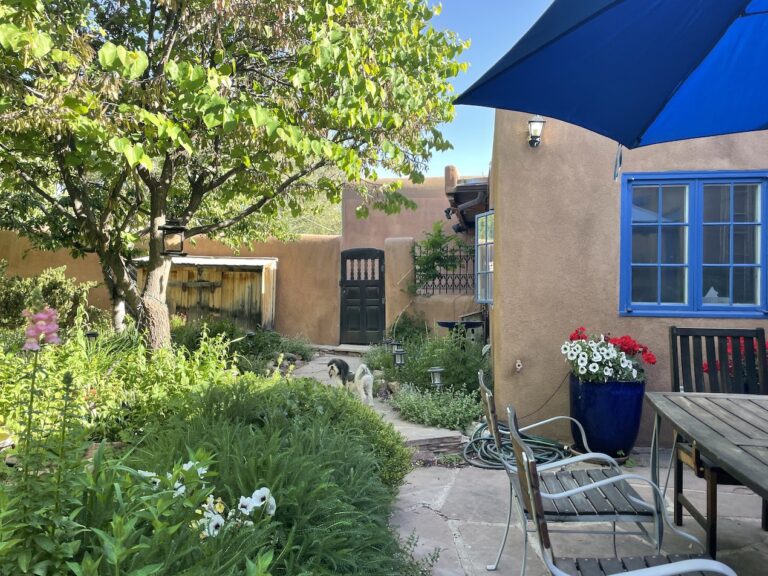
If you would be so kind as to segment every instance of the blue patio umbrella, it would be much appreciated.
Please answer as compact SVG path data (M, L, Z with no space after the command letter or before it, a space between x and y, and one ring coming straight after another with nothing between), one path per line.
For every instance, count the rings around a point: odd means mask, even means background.
M457 99L456 103L535 113L572 123L609 137L628 148L684 139L768 129L768 0L557 0L509 52Z

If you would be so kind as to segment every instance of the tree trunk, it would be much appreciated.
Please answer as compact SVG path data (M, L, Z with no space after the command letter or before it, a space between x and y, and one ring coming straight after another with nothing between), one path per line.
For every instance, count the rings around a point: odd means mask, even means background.
M169 346L171 341L169 313L166 301L167 286L171 267L171 262L169 258L162 258L159 266L147 270L147 278L141 297L143 313L141 318L140 327L145 330L148 346L152 349L157 349Z

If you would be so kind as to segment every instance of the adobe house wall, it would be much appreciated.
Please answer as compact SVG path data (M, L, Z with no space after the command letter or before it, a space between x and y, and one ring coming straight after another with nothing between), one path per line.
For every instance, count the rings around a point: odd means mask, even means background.
M278 258L275 323L275 329L282 334L293 336L303 336L318 344L334 345L339 343L340 311L339 277L341 240L339 236L316 236L308 235L295 242L269 242L255 245L253 249L244 248L236 255L272 257ZM102 276L98 259L92 254L83 259L73 259L66 250L47 252L32 249L28 241L11 232L0 231L0 258L8 261L8 275L33 276L50 267L67 266L66 274L81 281L90 280L99 282L99 286L90 291L89 300L92 305L107 309L110 305L108 294L102 283ZM195 245L186 242L185 249L191 255L232 256L234 251L219 243L203 238L197 238Z
M445 219L444 210L449 207L449 202L445 194L445 179L440 177L425 178L424 184L415 184L405 181L400 193L417 203L417 210L401 209L399 214L389 215L377 210L370 210L369 216L363 220L356 217L355 209L362 203L359 194L351 188L345 188L342 198L342 250L353 248L373 248L384 249L386 239L391 238L412 237L420 241L426 233L431 231L434 222L441 221L446 233L453 235L452 225L457 223L455 216L451 220ZM389 181L383 178L382 182Z
M620 181L614 181L613 172L616 144L604 137L575 126L547 119L540 148L532 149L527 145L528 114L496 111L491 189L495 213L494 303L491 314L494 382L499 410L513 402L519 415L536 414L522 421L526 423L569 412L567 369L559 348L576 326L586 326L588 331L630 335L651 347L659 362L648 370L647 390L669 390L668 329L669 325L707 327L768 327L768 321L760 320L619 317L619 297ZM762 132L665 144L623 152L623 172L695 170L739 170L768 168L768 136ZM646 404L638 445L649 445L652 425L652 411ZM567 428L560 428L559 435L568 437ZM514 367L518 359L523 363L520 372Z

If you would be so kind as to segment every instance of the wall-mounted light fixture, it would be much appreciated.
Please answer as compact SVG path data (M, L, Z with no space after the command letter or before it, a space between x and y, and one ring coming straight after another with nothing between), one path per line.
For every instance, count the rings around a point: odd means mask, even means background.
M538 147L541 142L541 138L544 126L546 122L540 115L536 115L528 121L528 131L529 137L528 142L530 147Z
M183 251L186 227L180 224L179 220L167 219L166 224L159 227L162 232L163 247L162 252L163 255L174 255L181 256L185 255Z

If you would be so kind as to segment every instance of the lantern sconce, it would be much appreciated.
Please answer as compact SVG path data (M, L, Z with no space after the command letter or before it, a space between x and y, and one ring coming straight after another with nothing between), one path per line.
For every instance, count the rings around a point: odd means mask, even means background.
M444 372L444 368L440 367L432 367L427 370L430 376L431 384L438 390L442 390L443 383L442 380L442 373Z
M528 121L528 145L533 148L540 146L543 131L546 121L541 115L536 115Z
M159 227L162 233L162 255L181 256L187 255L183 252L185 235L187 228L181 224L179 220L173 219L167 219L166 224Z

